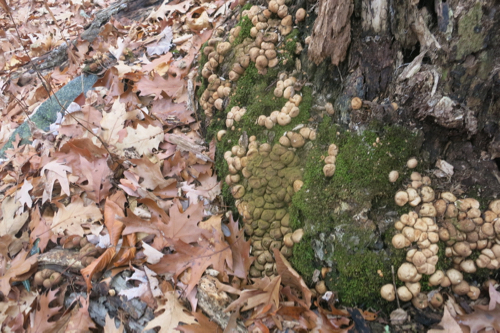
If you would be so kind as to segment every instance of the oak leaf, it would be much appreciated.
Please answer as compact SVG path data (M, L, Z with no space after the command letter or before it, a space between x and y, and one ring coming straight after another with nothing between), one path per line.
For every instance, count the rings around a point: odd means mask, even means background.
M87 179L88 183L87 185L80 184L79 186L86 190L86 193L89 198L99 204L108 194L112 186L110 179L113 174L107 163L107 158L94 159L92 162L81 156L80 157L81 174Z
M118 141L119 137L118 132L122 130L124 126L126 120L130 119L134 119L137 113L136 111L128 112L126 110L126 105L120 102L118 97L113 104L110 112L103 112L103 116L101 122L101 134L100 136L102 140L108 144L114 145Z
M111 247L106 249L106 250L100 257L95 260L88 266L84 268L80 271L87 285L87 293L92 289L92 277L97 273L103 270L107 267L114 257L116 252L115 247Z
M48 200L52 200L52 193L54 184L57 179L61 187L62 191L68 196L70 196L69 183L67 172L71 173L72 171L71 167L65 165L57 161L51 161L45 165L42 169L41 173L46 179L45 184L45 188L43 193L42 202L43 203ZM47 173L44 172L47 171Z
M34 255L30 257L28 257L29 252L23 249L11 262L4 275L0 277L0 290L5 296L8 295L11 289L11 285L10 284L11 280L17 280L21 277L29 273L33 266L37 264L37 259L38 255Z
M117 246L123 230L125 226L122 222L117 219L120 217L125 217L123 209L120 205L113 201L109 198L107 198L105 203L104 210L104 223L108 231L110 237L110 241L112 245Z
M200 311L200 310L196 312L192 312L192 316L193 315L197 321L197 323L188 325L178 326L176 329L184 333L219 333L223 331L216 323L210 320Z
M29 217L29 212L27 211L21 214L17 214L19 210L22 206L21 202L17 200L13 197L8 196L3 199L1 208L2 212L2 219L0 222L0 236L9 235L13 236L18 233L25 223Z
M451 315L447 307L448 306L444 306L444 311L442 319L440 323L438 324L444 329L432 329L427 332L429 333L459 333L463 332L460 326L457 322Z
M150 190L153 190L158 187L161 188L165 187L171 184L172 180L168 180L163 177L159 164L153 163L146 157L139 159L132 159L131 162L137 166L129 169L134 173L144 179L139 184Z
M55 307L49 307L49 304L57 298L56 294L59 292L59 288L55 290L49 290L45 295L41 295L39 299L32 323L28 328L28 332L33 333L52 333L56 325L56 322L49 322L50 318L59 313L61 306Z
M107 312L105 320L104 333L123 333L124 331L124 326L122 322L120 322L120 324L118 328L117 328L115 324L115 320L109 316L109 312L108 314Z
M31 230L30 237L30 244L33 244L38 237L40 240L38 246L43 253L48 244L49 240L51 240L55 243L57 243L57 236L54 235L50 226L51 223L47 222L45 217L40 216L39 206L36 206L31 212L31 220L29 225Z
M178 91L184 87L185 83L181 78L177 77L170 77L166 80L157 73L154 73L154 79L152 80L147 76L142 77L134 86L134 91L140 91L140 96L154 95L156 100L162 98L162 92L166 93L168 96L173 97L177 94Z
M21 188L16 192L16 200L18 200L22 205L21 209L25 206L23 205L26 204L28 208L31 208L33 202L32 201L31 196L29 193L29 191L34 188L33 187L29 180L26 179L23 184Z
M230 246L232 253L233 262L232 273L236 276L242 279L245 279L251 265L255 259L254 257L250 257L251 240L245 241L243 229L239 230L238 223L236 220L235 222L231 214L229 223L227 224L230 234L226 239Z
M159 333L171 333L177 331L177 328L181 322L185 324L196 324L195 318L189 315L184 312L184 307L177 299L174 290L166 293L165 297L167 301L162 305L159 306L155 314L157 314L156 318L149 322L145 329L146 330L152 329L156 327L160 327ZM163 309L165 311L158 315Z
M84 201L77 196L76 199L68 205L66 206L58 202L55 203L59 209L55 215L51 225L55 234L62 234L66 231L67 235L75 235L84 236L84 231L81 225L84 223L88 223L100 220L102 219L102 214L99 208L95 205L84 206Z
M281 277L283 285L288 286L294 287L302 293L303 302L302 306L303 306L307 309L309 309L311 305L311 300L312 294L310 290L298 272L294 270L290 263L286 259L277 248L273 248L276 264L277 272Z
M159 274L169 273L174 274L174 278L178 278L181 273L191 268L186 290L186 294L190 294L199 281L206 269L211 266L219 272L223 272L227 264L232 262L231 250L228 244L224 241L222 236L214 232L210 238L210 242L206 237L200 236L197 245L186 244L182 241L173 241L171 246L175 249L176 253L172 254L167 254L156 264L148 267Z
M246 289L242 291L238 299L231 303L223 312L227 312L241 308L241 311L246 311L251 309L255 309L259 312L276 311L279 307L279 293L281 280L281 276L276 276L271 279L267 276L261 279L255 279L253 285L248 286L249 289Z
M80 296L78 299L81 304L81 306L77 303L75 307L71 310L68 322L67 323L60 332L71 333L84 333L91 332L91 330L96 328L95 324L91 318L88 310L89 302L84 298Z
M139 124L135 130L133 127L126 127L127 135L121 142L117 142L115 145L120 151L120 155L125 155L125 149L134 148L137 153L141 156L151 157L153 149L157 149L159 144L163 141L164 134L163 133L163 129L160 127L149 125L146 128Z

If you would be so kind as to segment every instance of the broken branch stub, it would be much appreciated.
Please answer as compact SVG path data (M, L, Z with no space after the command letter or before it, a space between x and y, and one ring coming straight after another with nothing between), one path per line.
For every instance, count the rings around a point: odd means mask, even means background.
M318 65L327 57L331 57L332 64L337 65L345 59L351 38L351 27L350 20L353 10L353 4L351 1L329 0L320 0L319 7L319 14L315 21L308 52L309 59Z

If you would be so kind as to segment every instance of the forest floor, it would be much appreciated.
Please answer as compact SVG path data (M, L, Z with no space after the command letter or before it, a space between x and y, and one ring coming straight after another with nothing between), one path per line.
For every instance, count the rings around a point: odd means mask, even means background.
M217 29L225 28L229 17L240 9L237 2L221 0L201 3L191 0L159 3L144 15L143 9L155 2L137 1L144 4L131 9L128 15L116 15L102 25L94 37L83 41L80 37L102 11L113 5L112 1L98 0L50 1L0 0L0 78L1 142L6 143L19 125L28 123L30 144L20 144L22 137L15 137L0 166L0 317L2 332L138 332L142 331L177 332L328 332L413 331L422 328L400 308L390 315L374 309L344 308L336 304L335 294L328 290L312 290L279 251L273 251L277 274L250 280L251 244L221 195L221 183L215 171L215 141L206 142L197 110L196 88L202 47ZM488 326L500 331L498 308L500 294L491 286L482 301L490 305L472 312L467 305L449 301L443 310L435 310L437 321L444 315L435 332L475 332ZM65 115L47 128L31 119L48 99ZM65 44L66 61L50 69L40 69L48 54ZM78 94L67 102L58 92L70 82ZM92 89L84 89L86 79L87 72L100 76Z

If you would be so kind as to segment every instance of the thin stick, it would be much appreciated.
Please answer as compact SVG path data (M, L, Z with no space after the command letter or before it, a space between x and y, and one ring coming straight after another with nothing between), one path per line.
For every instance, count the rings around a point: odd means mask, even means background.
M111 152L108 148L107 144L103 141L101 137L91 131L76 118L72 114L67 111L66 107L62 105L58 98L53 91L50 82L45 80L34 63L31 64L41 82L44 88L48 92L49 98L54 97L57 102L63 111L63 114L68 115L73 118L76 122L92 135L96 137L101 143L106 150L113 161L113 162L117 162ZM14 26L22 47L30 62L32 62L32 60L23 43L19 33L17 25L14 20L12 15L10 13L8 14ZM52 91L52 97L51 93Z
M395 266L391 265L391 271L392 275L393 285L395 291L396 297L398 308L400 308L400 305L398 295L396 291L395 276L394 267Z

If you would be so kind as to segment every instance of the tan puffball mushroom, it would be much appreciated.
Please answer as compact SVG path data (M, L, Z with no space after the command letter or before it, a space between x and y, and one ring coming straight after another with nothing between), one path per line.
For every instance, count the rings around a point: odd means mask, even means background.
M277 117L277 123L282 126L284 126L290 123L291 121L291 117L287 114L280 112Z
M335 164L336 160L336 157L334 156L329 155L324 159L324 163L327 164Z
M423 186L420 191L421 197L423 202L425 203L433 201L435 198L435 194L434 190L431 187L427 186Z
M299 8L301 9L298 9L295 15L296 15L296 24L297 22L301 22L305 19L306 15L306 12L304 8Z
M335 171L336 168L334 164L326 164L323 168L323 172L326 178L327 177L332 177L334 175Z
M292 235L292 239L294 242L295 243L299 243L301 240L303 236L304 232L302 228L295 230Z
M393 246L397 249L401 249L407 246L408 241L406 237L402 234L395 234L392 239L392 242Z
M407 167L410 169L414 169L418 164L418 162L416 158L410 158L407 162Z
M441 284L445 276L444 272L441 270L436 270L435 273L430 276L429 280L429 284L432 286L437 286Z
M351 107L353 110L357 110L361 108L362 106L362 100L358 97L356 97L351 100Z
M338 148L335 144L331 144L329 147L328 151L328 155L333 156L337 156L338 152Z
M418 273L416 268L413 264L407 263L403 263L399 268L397 274L399 279L404 282L413 282Z
M397 289L397 293L400 300L406 302L406 301L410 301L413 297L413 296L409 289L405 286L402 286Z
M428 305L428 298L426 294L424 293L420 293L420 294L413 298L412 300L412 304L418 309L425 309Z
M217 45L217 53L218 53L223 56L227 54L231 49L231 44L228 42L222 42Z
M236 185L231 189L231 193L235 199L239 199L243 197L245 193L245 188L241 185Z
M463 281L463 274L457 270L455 269L450 269L446 271L446 275L450 280L451 284L454 285L458 284Z
M444 300L442 294L438 292L434 292L436 293L433 293L431 299L430 298L430 303L434 308L438 308L443 304Z
M467 273L475 273L476 271L476 267L474 261L469 259L470 260L465 260L460 263L460 270Z
M217 137L218 141L221 141L223 136L226 134L226 130L220 130L219 132L218 130Z
M408 202L409 196L408 198L408 193L405 191L398 191L395 196L395 202L397 205L402 207L403 206Z
M334 109L332 103L327 103L325 104L325 108L326 112L330 115L333 115L334 113Z
M300 180L298 179L293 182L293 186L294 192L298 192L302 187L303 186L303 182Z
M406 282L405 285L412 294L415 297L419 295L421 290L421 286L420 282L410 283L412 282Z
M392 183L396 182L399 177L399 172L395 170L394 170L389 173L389 181Z
M458 295L465 295L470 291L470 287L468 283L465 281L463 279L460 283L453 285L452 286L452 291Z
M472 300L477 300L479 298L480 294L480 289L478 287L474 286L470 286L469 292L467 292L467 296Z
M388 301L394 301L395 299L395 292L393 284L387 284L383 286L382 287L380 293L382 298L383 298Z

